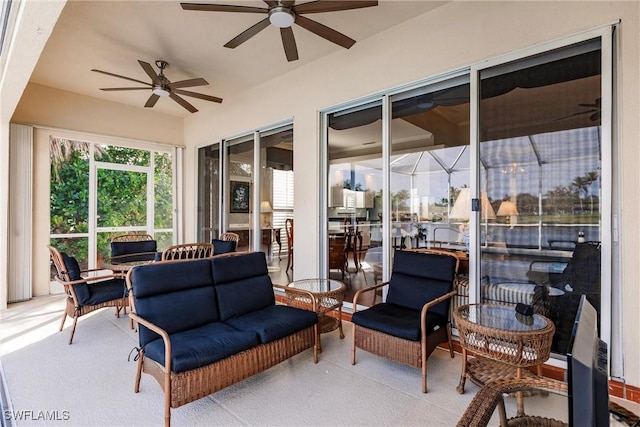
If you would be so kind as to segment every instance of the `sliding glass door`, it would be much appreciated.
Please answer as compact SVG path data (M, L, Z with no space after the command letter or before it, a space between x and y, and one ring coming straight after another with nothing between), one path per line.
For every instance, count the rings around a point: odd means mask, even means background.
M488 224L486 238L481 245L481 275L486 280L480 291L481 301L502 304L532 304L535 311L551 318L557 327L552 351L562 354L566 352L580 295L584 293L601 314L602 173L603 165L602 145L611 143L602 139L602 55L600 39L593 39L543 54L480 71L479 132L480 187L485 190L495 213L495 220Z

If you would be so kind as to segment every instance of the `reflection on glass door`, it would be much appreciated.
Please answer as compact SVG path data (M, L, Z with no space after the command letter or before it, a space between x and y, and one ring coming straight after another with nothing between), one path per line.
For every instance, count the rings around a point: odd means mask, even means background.
M481 243L481 273L486 282L479 288L482 301L502 304L531 303L536 312L550 317L557 327L552 351L563 355L566 351L580 295L584 293L600 313L601 174L601 53L599 40L593 40L519 62L481 71L480 76L479 133L480 139L481 188L485 189L496 216L486 227L486 240Z
M291 266L289 246L293 247L293 242L289 242L285 227L285 221L289 219L293 220L293 207L294 186L293 175L293 128L291 124L266 131L260 132L260 160L261 164L260 195L260 250L265 252L271 268L272 279L282 280L274 273L284 270L286 275L292 270L286 270L286 265ZM287 257L286 262L282 260L283 256Z
M348 111L331 114L328 119L328 168L327 185L328 273L328 277L348 283L346 301L352 300L354 293L359 289L383 280L383 244L382 227L383 213L382 209L383 181L381 102L377 101ZM371 295L371 299L362 304L372 304L375 295Z
M469 79L467 75L393 97L392 104L390 180L391 198L391 224L390 243L394 249L436 248L454 251L468 251L465 244L470 208L458 215L450 215L450 211L458 197L468 192L470 168L469 137Z
M252 245L251 237L253 228L252 215L254 208L253 204L254 162L254 135L250 134L239 138L225 141L226 155L225 194L228 201L225 207L226 221L225 230L238 234L239 238L237 246L237 251L246 251L251 249Z
M219 237L219 203L220 197L219 193L220 175L220 155L219 144L215 144L199 149L198 158L198 168L199 172L198 189L198 242L209 242Z

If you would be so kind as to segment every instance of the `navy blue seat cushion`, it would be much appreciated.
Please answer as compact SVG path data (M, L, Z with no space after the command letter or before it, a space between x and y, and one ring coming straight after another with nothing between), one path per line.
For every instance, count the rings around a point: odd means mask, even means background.
M365 310L354 313L352 317L352 323L366 328L371 329L396 337L414 341L421 341L421 333L420 324L421 314L420 310L416 310L388 303L380 303ZM447 317L428 311L426 319L426 326L427 336L439 328L446 327Z
M315 312L282 305L273 305L263 309L251 312L242 316L230 318L224 322L238 329L244 331L255 331L262 343L268 343L292 334L311 326L317 323L318 319Z
M81 305L94 305L121 298L125 297L126 293L126 289L125 280L121 278L113 278L107 280L86 284L89 291L89 297L85 299L82 299L78 296ZM77 288L75 293L78 295Z
M162 328L171 334L202 326L219 320L216 297L208 259L201 260L155 263L134 267L131 272L131 281L137 314ZM160 337L141 325L139 334L140 346Z
M172 371L178 373L187 371L205 366L253 347L259 343L255 333L239 331L230 326L220 322L214 322L192 329L170 335L172 352L171 357ZM144 346L145 356L159 363L164 365L165 361L164 343L162 339L157 339L148 343Z
M124 242L111 242L111 257L116 257L124 255L146 253L153 253L157 251L157 242L154 240L144 240L146 241ZM153 256L152 254L151 260L153 260Z
M453 284L455 277L456 258L452 256L404 251L396 251L394 255L394 264L386 302L420 311L423 305L453 290ZM448 316L450 298L428 310L443 316Z
M211 243L213 244L214 248L214 255L217 255L227 253L235 252L236 250L237 242L233 241L227 241L216 239L212 239Z

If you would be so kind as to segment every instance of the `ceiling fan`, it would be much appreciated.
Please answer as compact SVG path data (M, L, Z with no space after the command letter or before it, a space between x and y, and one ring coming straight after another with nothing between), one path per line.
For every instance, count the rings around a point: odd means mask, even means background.
M198 111L197 109L183 98L180 95L192 97L218 103L222 102L221 98L199 93L184 90L181 88L199 86L210 84L204 78L196 78L172 82L164 75L164 71L169 65L166 61L160 60L155 61L156 66L160 69L160 73L156 73L151 65L145 61L138 60L139 64L151 79L151 83L112 73L95 69L90 70L92 71L132 81L146 85L145 87L130 87L100 88L100 90L109 91L144 90L150 89L152 93L145 104L145 107L153 107L160 97L169 97L193 114Z
M298 52L293 32L291 27L294 23L323 38L348 49L355 43L353 39L318 22L302 16L304 14L319 13L348 10L377 6L379 1L349 0L318 0L296 5L295 1L275 0L264 0L268 8L237 5L228 5L197 3L181 3L182 8L186 10L224 12L257 13L269 15L228 42L224 46L232 49L247 41L271 24L280 28L283 47L288 61L294 61L298 59Z
M601 97L595 99L594 103L590 104L585 104L583 103L577 105L580 107L589 108L591 109L568 115L556 120L562 120L577 116L586 115L584 114L589 114L589 120L593 122L599 121L601 118Z

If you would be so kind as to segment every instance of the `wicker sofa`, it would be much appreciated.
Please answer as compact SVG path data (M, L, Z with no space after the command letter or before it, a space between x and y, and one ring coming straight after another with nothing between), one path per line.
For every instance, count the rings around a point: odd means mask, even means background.
M273 286L269 277L264 252L223 254L207 259L154 263L133 268L126 277L132 311L131 316L139 325L139 349L135 388L138 393L142 371L151 374L163 386L165 394L165 425L170 425L170 408L175 408L201 398L269 368L309 348L314 347L314 363L318 361L318 339L317 316L315 312L282 305L276 305Z

